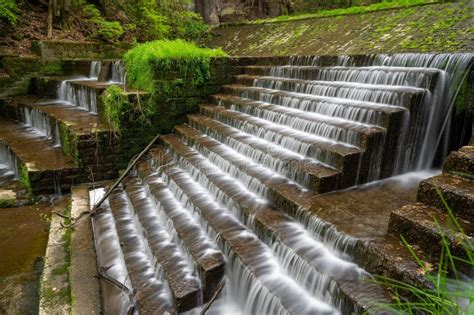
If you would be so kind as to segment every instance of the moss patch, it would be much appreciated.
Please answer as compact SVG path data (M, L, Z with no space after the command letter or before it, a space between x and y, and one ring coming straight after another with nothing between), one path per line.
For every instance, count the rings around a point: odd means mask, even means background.
M328 55L384 53L419 52L449 52L464 51L473 52L474 44L472 40L472 27L474 16L474 2L470 1L455 2L414 7L352 15L322 18L314 18L277 23L224 26L213 30L216 36L205 43L212 47L221 47L230 54L237 56L299 55Z

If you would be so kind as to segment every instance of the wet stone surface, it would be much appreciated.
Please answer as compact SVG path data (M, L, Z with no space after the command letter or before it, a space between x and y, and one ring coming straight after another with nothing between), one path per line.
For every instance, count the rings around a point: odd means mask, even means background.
M48 238L48 221L50 213L50 207L47 205L38 205L16 208L4 209L0 209L0 251L3 255L0 255L0 313L5 314L33 314L37 312L39 300L39 278L41 274L42 266L42 257L44 255Z

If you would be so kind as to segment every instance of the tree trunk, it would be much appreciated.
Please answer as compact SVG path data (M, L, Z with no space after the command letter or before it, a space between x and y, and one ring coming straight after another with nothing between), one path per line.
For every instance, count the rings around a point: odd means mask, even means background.
M55 0L49 0L48 11L47 30L47 38L50 39L52 38L53 34L53 27L54 5L53 1Z

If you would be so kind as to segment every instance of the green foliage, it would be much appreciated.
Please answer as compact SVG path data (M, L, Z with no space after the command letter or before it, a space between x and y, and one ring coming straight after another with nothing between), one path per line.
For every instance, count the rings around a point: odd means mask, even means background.
M470 270L474 270L474 244L470 238L465 232L454 215L452 210L447 204L444 198L438 190L438 194L448 214L450 227L455 231L457 236L455 241L459 243L463 250L464 257L456 257L451 253L450 242L446 234L440 224L436 221L438 232L441 236L442 240L442 249L436 269L433 274L431 267L421 260L405 239L401 236L402 241L408 249L433 289L426 289L420 288L392 279L382 278L381 283L387 285L395 291L395 304L384 306L381 308L400 314L415 314L419 313L436 315L441 314L474 314L474 285L471 283L465 283L457 269L458 264L461 264ZM412 301L406 301L401 294L413 297ZM459 302L463 302L464 306Z
M107 88L102 99L104 108L103 107L104 112L103 113L104 117L110 125L113 128L114 132L121 133L121 122L123 118L127 113L130 108L128 98L123 92L121 86L113 85Z
M366 6L353 6L345 8L332 9L322 10L316 12L310 13L303 13L292 15L285 15L279 16L275 18L259 19L254 21L248 21L244 23L248 24L257 24L279 22L283 22L311 18L315 18L337 16L358 14L377 11L382 10L405 7L424 4L431 3L436 3L441 1L431 0L392 0L390 1L385 1L373 4Z
M16 24L17 18L17 8L16 1L14 0L0 0L0 19L8 21L11 24Z
M96 36L104 40L112 41L116 41L124 34L124 30L121 24L117 21L108 21L101 16L101 12L92 4L85 4L82 8L84 14L88 19L91 22L96 25L97 29L95 35Z
M210 58L222 56L227 56L221 49L213 49L201 48L192 43L181 40L168 41L166 40L158 40L139 45L131 49L125 54L124 59L127 69L127 80L128 84L135 88L149 92L153 92L154 88L154 73L166 72L175 67L179 73L177 78L184 77L191 78L194 84L198 85L204 83L209 77L209 70Z
M20 173L19 177L20 182L25 189L30 199L33 200L34 196L33 195L31 183L29 178L28 169L26 165L22 164L20 168Z

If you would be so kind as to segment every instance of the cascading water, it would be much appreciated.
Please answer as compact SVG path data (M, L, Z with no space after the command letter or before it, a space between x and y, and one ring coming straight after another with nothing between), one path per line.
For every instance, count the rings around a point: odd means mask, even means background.
M101 69L101 65L102 67L101 61L92 61L91 64L89 78L92 80L97 80L99 76Z
M66 104L76 106L81 109L86 110L92 113L97 113L98 108L97 107L98 97L96 89L92 86L88 86L83 84L77 84L83 81L97 81L99 77L102 67L102 61L92 61L91 63L89 77L79 77L61 81L61 82L58 88L57 95L58 99L66 103Z
M210 276L202 271L202 262L212 258L221 263L225 256L225 288L221 297L210 310L209 314L245 313L250 314L335 314L361 311L346 298L351 295L341 283L350 282L357 292L366 290L368 274L352 262L352 253L360 241L343 234L302 207L281 201L280 192L288 199L311 198L313 189L329 178L340 182L331 190L431 166L436 148L445 134L457 89L470 67L473 54L435 55L416 55L405 55L357 57L344 56L334 59L330 66L320 57L292 57L286 66L248 67L248 73L237 77L237 83L224 88L226 95L215 95L216 106L201 106L201 115L190 115L189 124L176 127L176 135L162 136L164 148L160 148L146 162L142 161L119 189L112 194L99 216L94 218L96 244L100 266L112 266L109 274L142 297L142 304L125 295L115 312L122 313L124 308L136 303L142 307L149 303L169 312L180 306L173 293L178 290L166 268L168 259L155 250L166 241L179 262L175 263L181 277L194 289L205 290ZM200 306L207 297L192 299L193 306Z
M21 121L26 125L31 128L38 133L43 136L54 141L56 145L60 145L59 141L59 137L57 133L58 131L56 125L53 129L51 123L49 116L35 108L21 107Z
M19 165L18 160L8 147L7 145L0 141L0 170L2 170L6 175L11 174L14 176L14 180L19 178Z
M121 84L125 83L125 67L123 61L119 60L112 62L111 75L111 82L116 83L121 83Z

